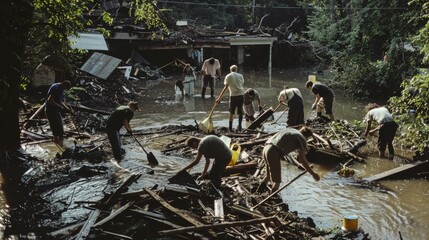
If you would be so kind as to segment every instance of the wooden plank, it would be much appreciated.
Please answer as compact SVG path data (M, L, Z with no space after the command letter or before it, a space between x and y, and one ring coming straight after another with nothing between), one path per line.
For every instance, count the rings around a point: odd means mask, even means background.
M69 235L73 232L77 230L80 227L84 225L84 222L80 222L76 223L58 230L52 232L47 234L49 236L55 238L53 239L57 239L65 237Z
M406 164L402 166L383 172L367 178L363 179L365 181L392 180L407 179L415 177L421 172L423 172L428 171L429 167L429 161L424 161L426 162L421 162L414 164Z
M99 216L102 210L96 209L92 211L91 212L87 220L80 231L75 238L77 240L82 240L86 239L89 234L92 227L95 222Z
M100 231L100 232L114 237L114 239L120 239L131 240L134 238L120 234L114 233L109 231L101 230Z
M271 107L270 108L266 110L263 114L258 117L249 125L247 129L251 129L253 130L257 128L263 124L267 119L273 115L274 111Z
M132 202L129 202L123 206L121 207L117 210L111 213L109 216L94 224L93 227L97 227L102 225L110 221L122 213L129 208L134 204L134 201L130 201Z
M149 189L146 189L145 187L145 191L154 199L158 202L165 208L174 214L180 217L189 223L195 226L203 226L204 224L199 221L180 209L178 209L172 206L162 198L156 194L156 193Z
M106 206L110 206L124 191L124 189L130 185L139 178L140 178L142 174L138 173L134 173L128 177L115 191L105 203Z
M200 231L211 229L222 229L230 227L241 226L252 225L269 222L277 220L276 219L275 215L271 217L261 218L242 221L231 222L217 223L199 226L184 227L179 229L168 230L158 231L158 234L163 235L161 236L173 235L185 232Z

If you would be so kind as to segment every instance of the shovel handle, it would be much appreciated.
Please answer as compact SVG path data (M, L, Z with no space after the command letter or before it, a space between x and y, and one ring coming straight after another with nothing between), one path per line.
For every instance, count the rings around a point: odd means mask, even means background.
M135 135L131 133L131 134L136 142L137 142L142 149L147 155L148 153L141 144L135 136Z
M215 109L218 104L219 103L215 101L214 105L209 115L209 118L211 118Z

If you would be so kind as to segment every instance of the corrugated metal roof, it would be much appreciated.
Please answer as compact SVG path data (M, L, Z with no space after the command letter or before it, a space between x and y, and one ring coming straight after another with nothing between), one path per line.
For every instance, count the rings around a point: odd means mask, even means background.
M85 63L81 68L81 70L91 74L102 79L107 79L110 75L117 67L120 64L121 60L117 58L107 55L101 53L95 52Z
M67 38L71 41L70 46L70 47L74 49L93 50L107 51L108 49L106 42L103 35L102 34L90 33L78 33L78 36L70 36Z

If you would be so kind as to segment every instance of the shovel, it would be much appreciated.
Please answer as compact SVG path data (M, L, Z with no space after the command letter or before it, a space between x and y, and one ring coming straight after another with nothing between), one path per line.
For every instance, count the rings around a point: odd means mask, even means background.
M212 116L215 109L218 103L216 101L210 113L208 118L204 119L202 122L198 124L199 129L205 133L210 133L213 129L213 125Z
M153 154L154 153L150 152L148 153L141 144L135 136L134 134L131 134L136 142L137 142L142 149L147 155L147 158L150 165L157 165L159 164L157 159L156 158Z

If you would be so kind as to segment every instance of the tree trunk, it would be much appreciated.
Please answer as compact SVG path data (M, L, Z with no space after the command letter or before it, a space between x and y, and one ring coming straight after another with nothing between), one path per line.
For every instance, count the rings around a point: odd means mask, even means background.
M31 0L16 0L12 1L7 1L2 4L1 13L1 23L0 28L1 42L0 47L2 55L5 58L0 67L0 143L0 152L11 151L16 150L20 148L19 110L18 108L22 61L28 31L31 24L32 16L34 8Z

